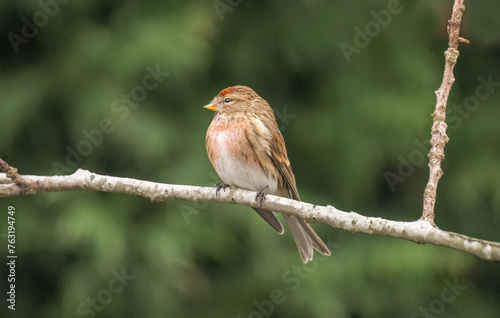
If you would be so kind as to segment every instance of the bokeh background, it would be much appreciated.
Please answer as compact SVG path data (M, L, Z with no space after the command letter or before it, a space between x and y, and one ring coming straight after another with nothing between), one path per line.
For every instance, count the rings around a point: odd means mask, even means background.
M0 6L0 157L25 174L47 175L69 174L80 168L103 174L176 184L213 185L218 179L206 156L204 136L213 114L201 108L223 88L241 83L251 87L272 104L285 140L303 200L367 215L405 221L418 220L422 207L422 194L428 175L426 156L437 87L441 82L447 45L446 22L451 12L452 1L328 1L312 0L292 1L96 1L1 1ZM485 261L459 251L389 238L350 233L321 224L312 225L332 248L331 258L316 256L315 261L304 268L289 231L281 238L248 207L176 201L155 204L136 196L81 191L37 194L33 196L2 199L0 228L2 256L6 254L7 206L16 207L17 251L17 311L7 310L7 301L1 300L1 317L484 317L500 317L500 264ZM500 116L500 2L492 1L468 2L461 34L472 42L461 47L448 109L449 137L436 206L436 223L443 229L500 242L500 131L498 124ZM7 291L7 265L0 266L0 284L4 297Z

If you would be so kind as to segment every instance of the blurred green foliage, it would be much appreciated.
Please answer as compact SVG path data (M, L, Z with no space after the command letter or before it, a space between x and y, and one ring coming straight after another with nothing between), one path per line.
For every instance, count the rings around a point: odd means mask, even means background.
M421 214L423 191L428 174L426 154L436 90L441 83L447 39L446 26L453 1L401 1L395 14L383 15L395 1L235 1L78 1L19 0L0 3L0 28L4 34L0 52L0 157L26 174L49 175L74 172L78 167L99 173L176 184L211 185L218 180L205 154L204 135L213 114L200 108L225 87L240 84L251 86L275 108L303 200L319 204L331 204L341 209L398 220L416 220ZM289 232L280 238L247 207L175 201L158 204L124 195L78 191L41 194L1 200L2 217L0 235L6 232L7 207L12 204L17 210L17 311L8 311L5 299L0 307L1 317L269 317L499 317L500 266L454 250L381 237L356 235L316 223L314 227L331 245L333 254L329 259L316 254L315 261L304 268ZM500 96L499 85L477 91L483 80L500 83L499 24L500 1L468 2L462 33L472 44L461 46L448 112L450 142L446 148L443 177L438 190L436 223L443 229L492 240L500 241L500 132L498 128ZM0 284L5 295L7 266L0 266ZM345 56L340 43L350 44L356 52ZM148 75L153 69L167 74L154 81ZM35 36L26 22L39 24ZM355 29L373 35L362 39ZM448 284L465 286L452 291ZM0 238L5 251L5 234Z

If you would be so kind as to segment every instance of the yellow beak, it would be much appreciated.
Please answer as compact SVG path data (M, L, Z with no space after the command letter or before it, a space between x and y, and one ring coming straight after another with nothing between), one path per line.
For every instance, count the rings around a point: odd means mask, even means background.
M216 106L212 104L209 104L205 106L202 108L210 109L208 110L216 111Z

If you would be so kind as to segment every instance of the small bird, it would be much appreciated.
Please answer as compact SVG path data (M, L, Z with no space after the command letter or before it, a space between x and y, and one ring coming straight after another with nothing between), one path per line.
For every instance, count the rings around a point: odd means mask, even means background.
M209 159L224 184L216 184L217 192L230 186L235 186L240 188L257 192L256 200L260 200L261 205L267 194L290 198L300 201L295 179L288 157L283 137L279 129L272 109L269 104L249 87L239 85L223 89L205 108L215 112L213 119L207 131L205 143ZM313 248L317 249L321 254L330 256L330 252L325 244L314 231L304 220L291 215L283 215L290 228L298 248L302 260L305 264L313 259ZM254 208L258 214L280 234L284 234L284 228L273 212L260 208Z

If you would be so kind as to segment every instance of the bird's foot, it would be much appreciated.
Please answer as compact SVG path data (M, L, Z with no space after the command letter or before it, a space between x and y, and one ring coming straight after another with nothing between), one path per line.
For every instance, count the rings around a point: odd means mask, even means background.
M226 188L230 187L230 185L229 184L221 183L217 183L213 186L216 188L216 196L218 196L220 191L221 191L221 188L224 192Z
M267 186L265 187L257 193L256 197L256 201L258 201L260 206L261 207L262 207L262 203L265 199L265 197L268 193L269 189L269 187Z

